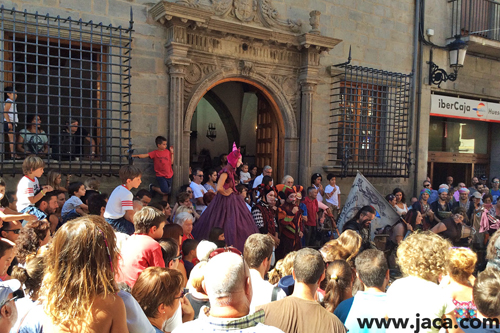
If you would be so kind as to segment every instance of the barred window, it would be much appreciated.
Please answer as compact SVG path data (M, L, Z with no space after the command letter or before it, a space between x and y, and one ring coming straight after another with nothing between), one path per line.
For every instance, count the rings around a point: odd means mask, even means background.
M341 98L340 106L345 110L345 115L339 123L340 136L344 137L344 144L349 144L353 151L353 161L377 162L379 155L379 151L381 135L381 127L384 121L382 109L385 96L385 87L368 84L355 83L351 82L341 82L340 96ZM337 159L342 159L342 150L337 150Z
M336 163L342 170L342 176L355 176L358 170L367 176L376 177L408 177L408 164L409 109L410 75L381 71L369 68L349 65L344 65L344 71L333 76L331 109L330 160Z
M128 163L128 149L130 145L130 76L132 17L129 27L125 28L39 14L6 9L2 6L0 10L0 72L3 119L0 152L0 174L14 174L22 172L20 165L27 154L35 154L43 158L50 169L57 169L64 173L110 175L118 170L121 165Z

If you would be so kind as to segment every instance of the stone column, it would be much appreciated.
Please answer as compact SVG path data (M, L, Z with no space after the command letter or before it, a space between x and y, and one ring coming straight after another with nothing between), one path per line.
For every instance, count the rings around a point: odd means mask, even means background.
M313 132L312 124L313 102L314 94L317 86L317 82L312 80L301 80L301 99L300 122L300 142L299 181L300 184L309 184L309 180L311 175L312 143L312 130Z
M175 189L179 188L185 181L187 177L183 159L184 159L185 151L183 145L184 123L184 92L185 70L186 66L183 64L169 63L169 116L169 144L174 147L174 151L173 170L174 174L172 188Z
M188 148L186 149L184 126L185 111L184 94L186 69L190 62L187 54L188 52L186 23L172 21L167 28L166 59L165 63L169 70L169 94L168 115L169 125L168 123L170 143L174 148L173 172L174 172L172 188L176 191L180 186L186 182L189 165L189 135L187 142Z
M284 175L291 175L295 179L299 180L300 175L299 174L299 143L300 141L298 137L285 137L284 142L285 140L284 159L285 163L284 164ZM302 186L306 186L307 183ZM298 180L296 183L298 184Z

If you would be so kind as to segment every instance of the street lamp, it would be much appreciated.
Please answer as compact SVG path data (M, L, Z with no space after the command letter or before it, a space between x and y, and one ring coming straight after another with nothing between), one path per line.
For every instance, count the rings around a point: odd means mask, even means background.
M449 56L450 66L453 70L453 72L448 74L446 71L440 68L432 61L433 57L433 52L432 47L430 53L430 60L428 61L429 67L429 85L435 84L439 87L442 82L451 81L456 81L458 74L458 70L463 66L467 50L467 44L461 40L460 35L456 35L454 41L448 45Z

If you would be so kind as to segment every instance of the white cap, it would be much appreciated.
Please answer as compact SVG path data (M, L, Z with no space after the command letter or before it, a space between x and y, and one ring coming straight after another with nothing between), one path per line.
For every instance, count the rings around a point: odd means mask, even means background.
M12 279L10 280L4 281L0 281L0 307L1 307L6 304L9 298L9 294L13 293L21 288L21 282L16 279Z

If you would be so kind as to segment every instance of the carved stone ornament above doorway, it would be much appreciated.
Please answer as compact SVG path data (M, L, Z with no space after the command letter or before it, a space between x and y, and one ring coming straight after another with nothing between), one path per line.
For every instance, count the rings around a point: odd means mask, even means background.
M301 20L294 20L288 19L284 20L280 18L278 12L272 3L272 0L205 0L205 2L198 0L179 0L175 2L189 7L209 9L218 17L227 18L234 18L242 22L254 22L259 23L266 27L271 28L273 27L297 33L301 32L302 24Z
M261 41L267 44L282 45L288 48L293 47L299 50L306 48L314 48L318 53L327 52L338 44L341 40L319 34L320 26L319 17L321 12L315 11L311 12L311 17L310 21L311 29L304 29L300 20L285 19L281 18L271 0L178 0L177 2L161 1L154 5L149 11L153 19L163 25L169 25L174 19L191 30L202 29L212 34L217 34L221 36L234 36L238 38L244 38L252 42ZM178 38L175 42L184 42Z

